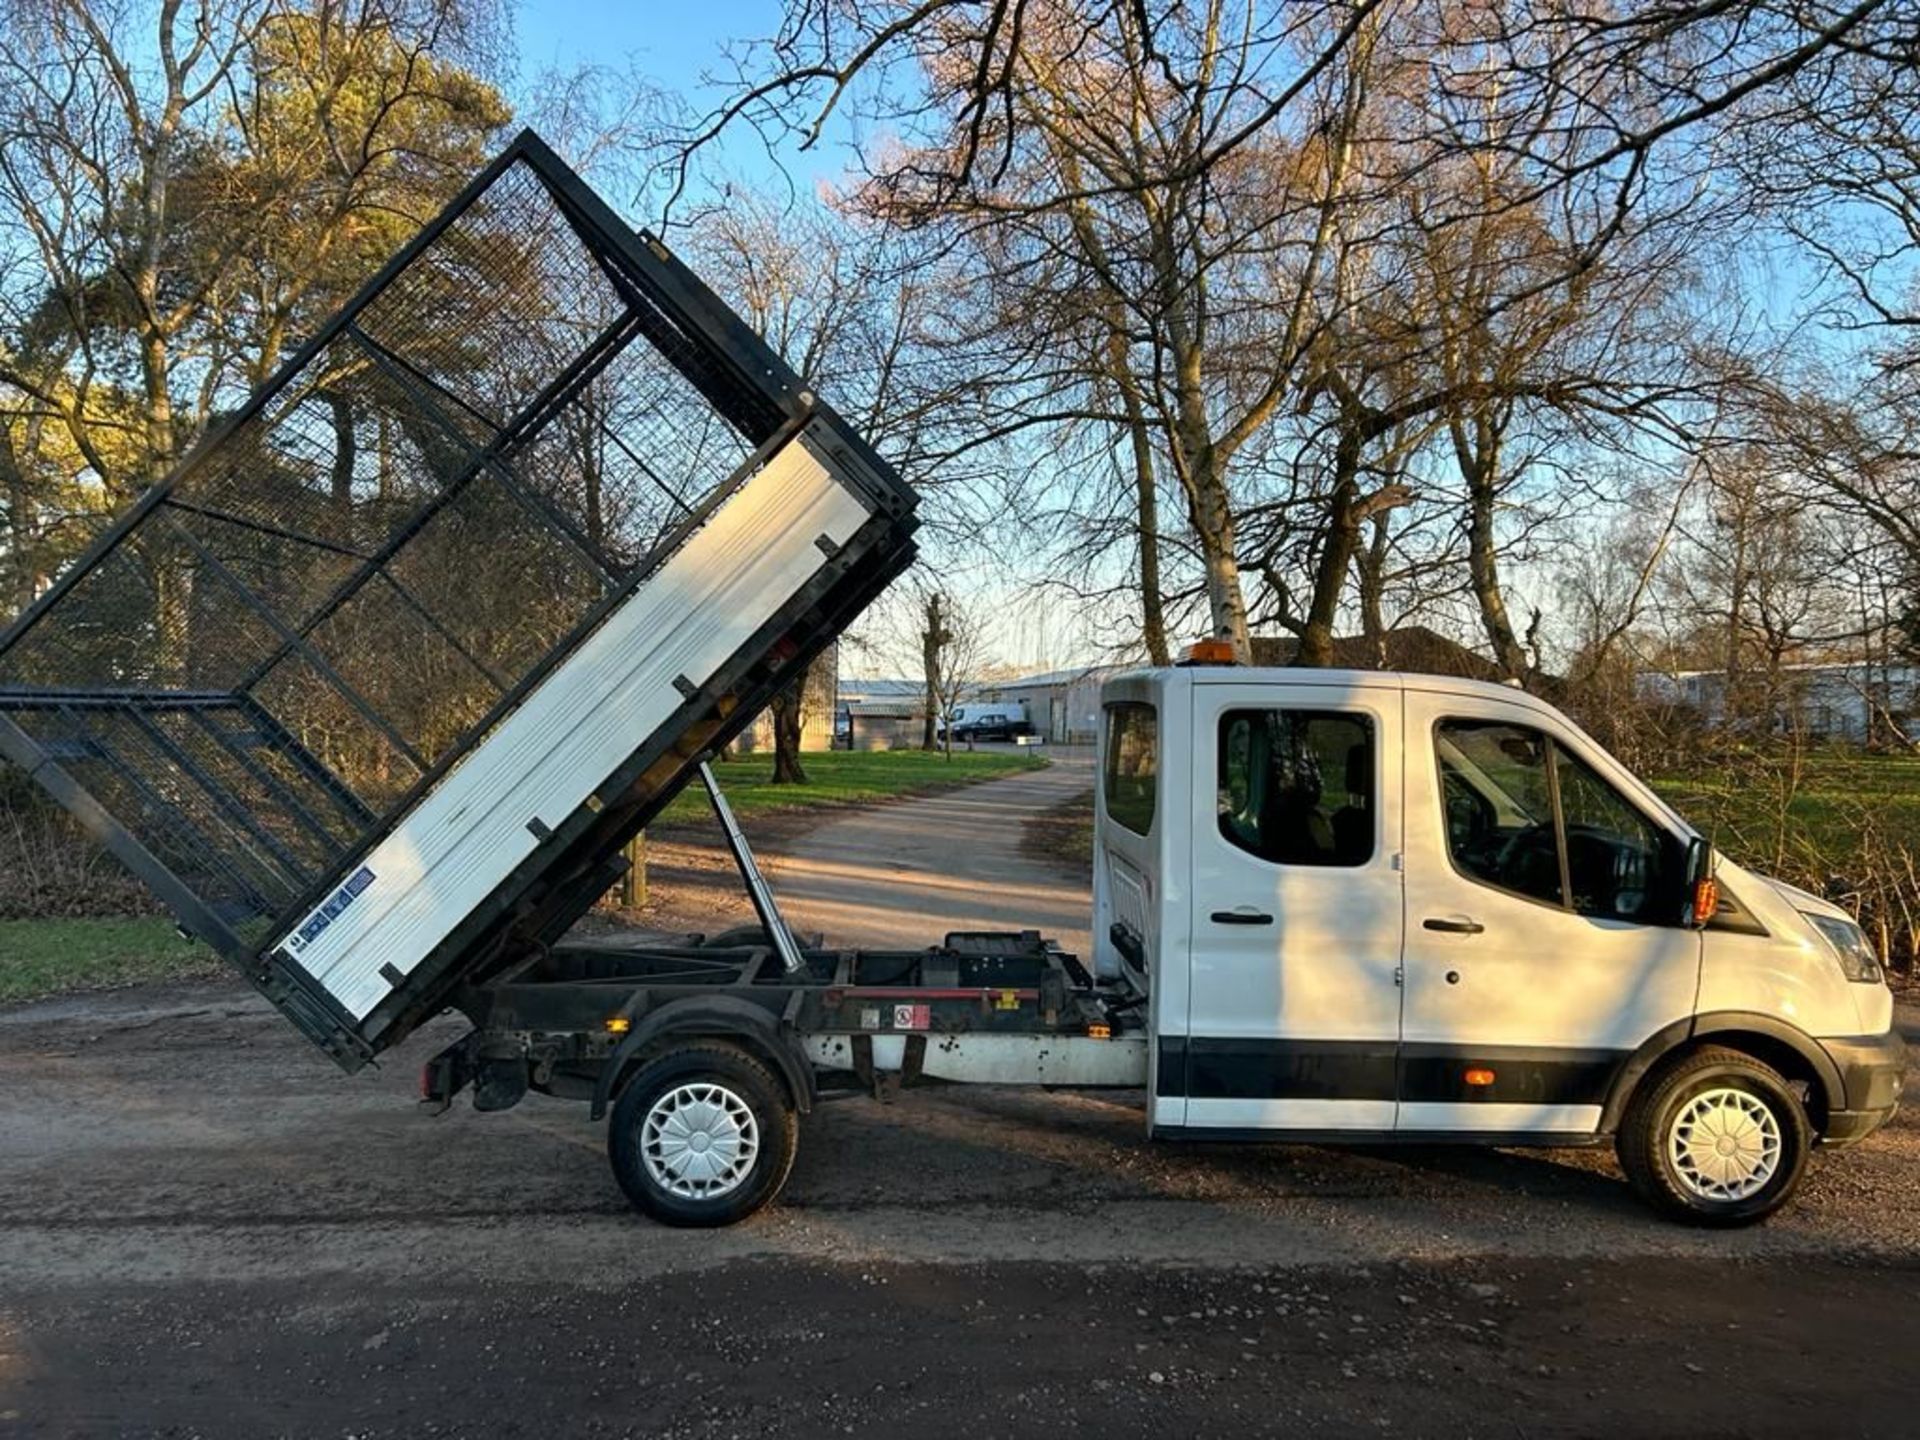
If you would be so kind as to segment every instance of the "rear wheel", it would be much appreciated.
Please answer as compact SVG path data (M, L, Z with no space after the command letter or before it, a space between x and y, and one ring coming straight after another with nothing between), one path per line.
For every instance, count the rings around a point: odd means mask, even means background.
M1676 1061L1644 1082L1628 1106L1616 1143L1621 1165L1634 1189L1655 1208L1675 1218L1702 1225L1735 1226L1761 1221L1788 1201L1801 1181L1812 1143L1812 1128L1802 1103L1778 1072L1747 1054L1718 1047L1704 1047Z
M679 1046L650 1060L626 1086L612 1112L609 1127L609 1155L616 1178L634 1206L655 1219L677 1226L707 1227L731 1224L769 1204L785 1182L797 1148L797 1114L784 1086L763 1064L734 1046L709 1042Z

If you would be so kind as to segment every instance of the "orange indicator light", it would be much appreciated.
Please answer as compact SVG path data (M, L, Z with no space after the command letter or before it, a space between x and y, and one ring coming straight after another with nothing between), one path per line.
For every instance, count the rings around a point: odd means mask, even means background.
M1691 917L1694 926L1704 926L1710 922L1718 909L1719 891L1717 880L1708 876L1697 882L1693 894Z

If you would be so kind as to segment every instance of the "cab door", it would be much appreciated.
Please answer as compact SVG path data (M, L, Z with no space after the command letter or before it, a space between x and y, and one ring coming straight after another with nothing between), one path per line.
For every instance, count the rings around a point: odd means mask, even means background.
M1257 684L1222 674L1197 679L1192 687L1190 985L1181 1079L1188 1129L1382 1132L1394 1127L1400 996L1395 974L1401 958L1401 700L1397 685L1341 681Z
M1407 939L1399 1127L1404 1132L1583 1136L1594 1131L1617 1066L1654 1031L1694 1013L1702 953L1702 935L1684 924L1684 840L1624 772L1577 729L1543 706L1407 689Z

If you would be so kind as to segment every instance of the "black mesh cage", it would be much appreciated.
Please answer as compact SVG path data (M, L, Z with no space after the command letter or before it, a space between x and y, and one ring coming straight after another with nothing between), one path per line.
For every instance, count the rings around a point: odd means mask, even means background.
M659 563L796 413L797 382L761 348L730 344L732 319L680 271L680 285L536 139L524 135L199 451L145 496L0 641L0 717L81 787L233 935L252 946L291 923L330 876L478 741L627 587Z

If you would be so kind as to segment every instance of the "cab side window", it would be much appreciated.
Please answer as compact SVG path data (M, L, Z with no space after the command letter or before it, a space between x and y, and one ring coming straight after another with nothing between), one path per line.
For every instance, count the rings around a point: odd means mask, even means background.
M1556 905L1563 902L1546 737L1535 730L1507 724L1448 720L1440 726L1436 740L1449 851L1456 867L1474 879Z
M1114 702L1105 707L1106 729L1104 751L1103 792L1107 817L1132 832L1145 837L1151 831L1156 805L1157 763L1157 714L1151 705L1139 702Z
M1223 713L1219 727L1218 813L1220 833L1230 844L1279 865L1358 866L1370 859L1375 849L1374 780L1375 742L1370 718L1355 713L1300 710L1233 710Z
M1671 852L1674 843L1585 764L1556 747L1556 765L1565 832L1571 907L1581 913L1633 920L1656 921L1660 898L1674 886L1683 857Z
M1448 720L1435 730L1447 845L1455 867L1475 880L1587 915L1655 923L1677 922L1676 884L1683 858L1678 841L1656 826L1588 766L1537 729L1500 722Z

